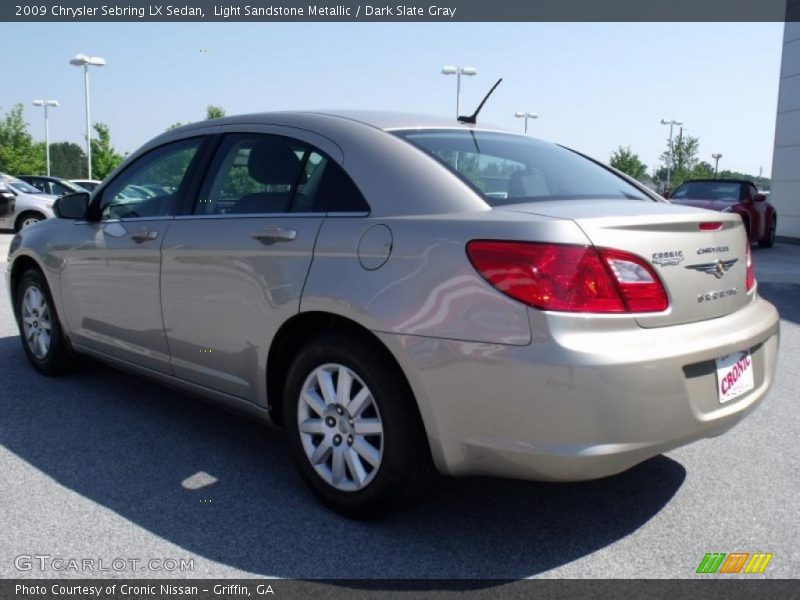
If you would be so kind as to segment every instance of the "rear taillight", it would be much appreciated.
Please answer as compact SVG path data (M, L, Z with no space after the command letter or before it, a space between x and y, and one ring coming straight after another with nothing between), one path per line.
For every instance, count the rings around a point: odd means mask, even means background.
M755 283L754 267L752 259L751 248L748 240L746 243L746 289L748 292L754 287Z
M484 240L477 240L467 243L467 254L474 267L491 285L508 296L534 307L544 310L575 312L615 313L664 311L668 306L667 295L656 273L643 259L622 251L585 246L539 243Z

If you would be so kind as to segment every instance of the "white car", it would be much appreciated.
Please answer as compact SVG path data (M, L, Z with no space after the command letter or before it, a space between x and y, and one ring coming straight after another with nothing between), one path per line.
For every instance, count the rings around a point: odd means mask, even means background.
M15 196L15 207L12 212L0 217L0 229L12 229L16 232L35 223L55 216L52 209L56 196L45 194L33 186L7 174L0 173L0 180Z

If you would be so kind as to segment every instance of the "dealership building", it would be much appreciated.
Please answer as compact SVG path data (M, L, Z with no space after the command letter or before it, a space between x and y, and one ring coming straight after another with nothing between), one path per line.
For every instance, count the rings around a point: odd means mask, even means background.
M777 235L800 239L800 22L787 22L785 26L776 127L775 142L772 172L772 185L770 199L777 209L778 219ZM796 3L789 1L791 12L791 5ZM798 3L795 8L800 7Z

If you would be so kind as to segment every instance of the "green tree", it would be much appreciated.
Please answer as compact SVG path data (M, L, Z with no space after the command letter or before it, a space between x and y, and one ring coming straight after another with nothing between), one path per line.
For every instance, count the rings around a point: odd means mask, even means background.
M220 106L209 104L207 107L206 119L214 119L224 117L226 114L224 109Z
M692 170L691 174L691 178L695 179L704 178L715 178L714 168L711 164L706 161L700 161Z
M670 192L686 180L693 178L699 163L699 139L692 136L678 135L673 141L672 153L668 145L660 157L663 167L657 171L657 178L666 182L667 166L671 164Z
M20 103L12 107L0 121L0 171L15 175L24 174L42 174L45 170L45 152L44 143L35 143L28 129L28 124L24 118L24 106Z
M640 159L638 155L631 150L630 146L624 147L621 146L615 151L611 153L609 165L639 181L643 181L647 175L647 167Z
M182 122L175 122L166 128L165 131L170 131L174 130L183 126L185 124Z
M54 176L70 179L83 178L86 174L86 156L84 151L78 144L71 142L58 142L50 145L51 172Z
M93 177L100 179L105 177L122 162L123 158L120 154L115 151L111 143L109 127L103 123L94 123L94 129L97 135L97 139L92 139L91 143L92 153L92 165Z

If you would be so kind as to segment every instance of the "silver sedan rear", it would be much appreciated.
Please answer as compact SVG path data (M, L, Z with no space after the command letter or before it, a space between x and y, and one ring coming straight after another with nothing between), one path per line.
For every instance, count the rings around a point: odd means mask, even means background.
M356 516L375 514L416 497L433 470L452 475L482 474L545 480L577 480L612 475L670 448L730 429L760 402L772 383L778 342L778 314L758 293L746 237L739 217L670 205L634 182L568 149L492 128L398 113L306 113L253 114L192 125L161 135L126 160L92 195L78 194L57 201L58 218L21 233L12 241L8 279L25 351L34 367L46 373L66 371L82 353L179 387L286 429L295 464L314 493L332 508Z

